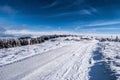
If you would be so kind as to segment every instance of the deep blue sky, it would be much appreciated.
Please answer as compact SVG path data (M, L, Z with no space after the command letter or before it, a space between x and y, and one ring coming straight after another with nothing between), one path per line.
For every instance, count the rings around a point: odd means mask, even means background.
M120 0L0 0L0 27L3 27L7 29L25 29L41 31L58 30L72 31L79 32L100 32L105 33L103 32L111 33L115 33L113 32L119 33L120 27Z

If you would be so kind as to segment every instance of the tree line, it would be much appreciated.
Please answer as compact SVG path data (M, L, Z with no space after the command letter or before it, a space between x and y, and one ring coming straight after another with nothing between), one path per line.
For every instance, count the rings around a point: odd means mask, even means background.
M110 42L120 42L120 39L117 35L114 39L112 36L109 38L94 38L97 40L101 42L109 41Z
M0 39L0 49L4 48L8 48L21 46L30 45L42 43L47 40L60 37L66 37L71 35L44 35L46 36L35 37L37 38L26 37L22 37L14 39Z

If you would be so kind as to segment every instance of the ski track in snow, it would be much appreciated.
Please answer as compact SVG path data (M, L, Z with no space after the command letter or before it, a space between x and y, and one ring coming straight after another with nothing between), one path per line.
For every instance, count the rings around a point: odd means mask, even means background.
M80 41L78 42L72 42L61 47L56 48L51 50L46 51L39 55L31 57L27 59L13 63L12 64L1 67L0 68L0 80L88 80L89 76L88 74L89 68L91 64L89 64L89 59L91 58L93 49L96 44L96 41Z

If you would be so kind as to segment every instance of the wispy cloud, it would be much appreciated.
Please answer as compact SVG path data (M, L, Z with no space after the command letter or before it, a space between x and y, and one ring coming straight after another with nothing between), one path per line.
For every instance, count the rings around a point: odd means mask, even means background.
M80 14L87 15L91 15L92 14L91 11L87 10L88 9L84 9L80 11Z
M103 21L105 22L101 21L103 22L99 21L98 22L94 22L82 24L75 27L75 30L84 29L86 28L89 29L101 28L102 30L103 26L105 28L111 28L113 24L114 25L116 25L120 24L120 21ZM111 27L107 27L107 26L111 26ZM114 27L115 26L113 26L112 30Z
M74 32L64 31L42 31L40 32L27 30L8 30L4 33L10 35L33 35L38 36L43 35L47 35L60 34L76 34Z
M120 21L105 21L107 22L103 21L105 22L95 22L88 24L76 26L74 29L76 31L88 33L88 32L95 33L101 32L108 33L112 32L117 33L120 29L120 27L111 26L111 25L115 25L120 24ZM100 26L100 27L99 28L99 26Z
M106 28L102 27L104 28L92 28L88 29L84 28L86 29L82 29L78 27L76 29L75 27L75 32L83 33L88 34L86 33L92 34L96 33L101 34L101 33L110 34L118 34L120 30L120 28L116 28L112 27L113 28L107 27L108 28L104 27Z
M97 30L97 29L100 30L107 30L105 31L110 30L120 30L120 28L113 27L111 28L112 27L109 27L105 28L98 28L100 29L96 28L94 29Z
M78 27L74 29L76 31L74 32L85 33L96 33L96 29L81 29Z
M6 29L11 27L12 25L13 27L13 23L11 21L0 18L0 26Z
M105 22L99 22L91 23L87 25L84 26L102 26L111 25L120 24L120 21L113 21L107 22L103 21Z
M59 3L57 0L52 3L48 5L40 7L42 8L40 9L45 9L53 7Z
M3 5L5 6L0 6L0 11L7 14L12 15L16 14L18 12L16 10L11 7L7 5Z
M97 13L98 11L96 8L92 7L88 7L88 9L83 9L79 12L82 14L87 15L92 15L93 13Z
M12 25L14 26L8 29L12 30L23 30L28 28L29 27L25 24L23 24L19 25L15 26L17 25Z
M6 31L6 29L4 27L0 26L0 33L2 33Z
M89 16L93 14L93 13L97 13L98 12L97 9L93 8L94 7L90 7L87 9L82 9L74 11L64 12L63 12L56 14L51 15L48 17L56 17L67 16L71 15L69 16L74 15L87 16Z

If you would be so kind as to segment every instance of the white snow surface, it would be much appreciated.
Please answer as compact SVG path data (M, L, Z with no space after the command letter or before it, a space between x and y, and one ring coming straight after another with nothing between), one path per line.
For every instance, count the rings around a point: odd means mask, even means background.
M110 62L110 67L113 72L115 72L117 79L118 80L120 80L120 75L119 77L120 73L120 43L118 42L104 42L99 44L103 45L102 46L102 51L104 58L104 59L106 62Z
M72 43L74 41L75 43L74 38L75 40L78 39L78 40L81 38L75 38L69 37L67 38L60 38L52 39L43 43L39 44L24 46L20 47L10 48L0 49L0 66L4 66L3 65L12 63L20 60L23 59L34 56L34 55L41 54L44 52L46 52L53 49L59 48ZM68 42L66 39L72 40Z
M5 49L1 49L0 52L0 80L88 80L89 78L89 68L91 65L89 62L90 59L92 55L92 52L96 45L97 41L93 40L87 41L80 40L79 37L70 37L66 38L59 38L52 40L50 40L44 43L35 45L30 45L21 47Z

